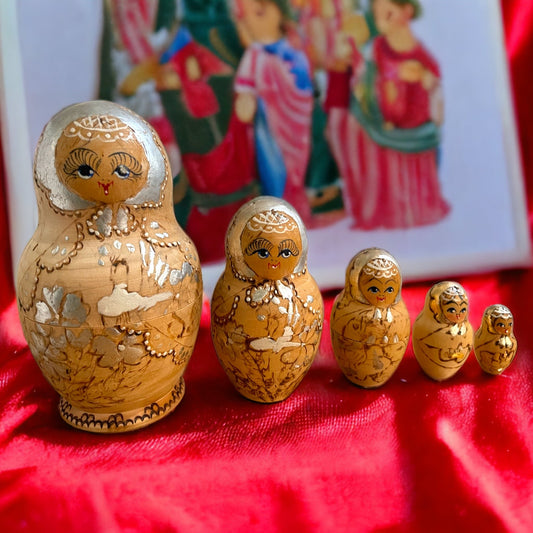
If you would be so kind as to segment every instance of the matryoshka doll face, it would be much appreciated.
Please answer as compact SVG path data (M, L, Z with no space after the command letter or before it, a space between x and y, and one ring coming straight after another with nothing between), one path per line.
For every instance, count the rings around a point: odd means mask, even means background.
M449 290L444 292L440 297L440 304L442 313L448 322L454 324L459 324L465 321L468 315L468 299L465 293L457 292L456 291L452 292L456 287L452 287Z
M414 9L412 5L408 3L401 5L389 0L373 0L372 4L372 8L377 29L381 34L385 35L389 34L402 27L405 27L413 17L414 13Z
M512 332L513 324L513 317L507 314L502 316L502 314L498 312L493 312L490 317L491 322L494 330L497 334L502 335L508 335Z
M236 16L244 22L253 40L266 44L274 42L282 38L283 34L282 28L283 22L283 15L276 3L270 0L236 0Z
M359 277L359 288L365 299L372 305L379 308L385 308L389 307L395 302L401 287L401 277L399 271L391 261L379 258L371 261L364 266Z
M77 120L67 125L59 139L56 148L55 167L60 180L67 188L84 199L98 203L109 204L124 201L137 195L147 183L149 164L143 147L135 136L131 128L114 117L108 116L94 116Z
M298 226L294 219L285 213L273 210L257 214L248 220L241 235L241 246L245 263L259 278L271 280L279 280L290 275L297 266L302 248L302 240Z

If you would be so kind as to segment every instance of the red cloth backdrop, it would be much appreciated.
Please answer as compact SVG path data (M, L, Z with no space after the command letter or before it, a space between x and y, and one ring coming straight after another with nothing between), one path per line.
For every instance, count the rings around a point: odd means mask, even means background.
M1 297L2 307L0 365L0 523L3 531L107 532L320 531L498 531L533 532L533 332L530 315L533 273L530 269L459 278L471 296L473 326L478 327L484 307L497 301L506 304L515 312L519 354L505 375L495 378L483 375L472 355L458 376L440 385L424 377L410 349L391 381L382 389L366 391L347 383L336 366L327 332L312 368L295 394L283 404L261 406L242 399L233 390L217 362L210 339L207 309L194 355L186 373L187 392L182 403L174 413L156 425L133 434L103 437L72 430L60 421L56 408L57 397L42 377L20 333L9 280L5 210L0 210L4 261ZM533 100L530 89L533 77L533 0L502 0L524 163L530 192L533 178ZM413 319L420 309L429 283L407 285L403 294ZM325 294L327 317L334 294Z

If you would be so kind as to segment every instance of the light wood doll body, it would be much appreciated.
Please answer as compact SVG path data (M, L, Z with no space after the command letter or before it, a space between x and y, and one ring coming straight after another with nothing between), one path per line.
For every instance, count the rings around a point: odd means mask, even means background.
M331 317L331 336L335 356L345 376L352 382L365 388L379 387L389 380L399 365L406 350L410 331L409 315L401 296L401 276L397 262L387 251L376 248L372 248L362 251L353 258L346 271L346 285L335 301Z
M59 413L70 425L93 432L120 432L138 428L156 421L176 407L184 393L183 372L192 352L199 326L202 292L201 274L195 247L176 222L172 210L171 176L167 157L159 139L147 123L129 110L109 102L88 102L68 107L53 117L44 130L36 152L34 178L39 210L39 224L20 261L17 278L17 293L20 319L31 350L44 375L61 396Z
M513 316L509 309L502 305L494 305L488 307L484 313L481 326L476 332L474 342L474 349L475 355L482 369L487 373L494 375L499 375L512 363L517 351L517 342L513 332Z
M424 307L414 323L412 340L415 356L422 369L428 376L437 381L445 380L452 377L465 363L473 347L473 332L472 327L468 320L468 311L469 307L467 294L462 286L456 282L444 281L434 285L427 294Z
M306 268L307 242L305 230L299 217L289 204L277 198L259 197L249 202L238 211L229 227L226 237L226 268L215 289L212 300L212 336L217 355L228 377L238 391L248 399L265 403L280 401L288 397L300 383L315 357L321 334L323 315L323 305L320 291Z

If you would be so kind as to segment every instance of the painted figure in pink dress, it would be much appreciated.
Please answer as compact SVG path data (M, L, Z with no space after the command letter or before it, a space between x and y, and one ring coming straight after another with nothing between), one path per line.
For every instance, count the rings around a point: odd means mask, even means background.
M450 207L442 195L438 172L438 154L443 113L439 67L437 62L414 35L411 28L411 21L420 15L421 7L418 0L372 0L372 14L379 34L350 56L346 61L347 68L330 73L330 86L326 106L329 112L328 137L344 180L345 202L353 219L353 228L368 230L378 228L405 228L437 223L448 214ZM348 83L350 91L345 90Z
M241 40L246 49L238 68L235 81L236 100L235 104L237 116L244 122L253 124L255 141L257 165L263 194L282 197L294 206L306 224L310 223L311 211L305 188L305 178L311 143L311 117L313 105L313 91L308 60L303 52L295 48L287 37L287 29L291 16L291 9L287 0L237 0L235 12L236 23Z

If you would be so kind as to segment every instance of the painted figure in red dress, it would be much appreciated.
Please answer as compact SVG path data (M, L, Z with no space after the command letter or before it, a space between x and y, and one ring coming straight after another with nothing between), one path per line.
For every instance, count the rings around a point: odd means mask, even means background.
M329 113L328 136L344 181L345 202L353 219L354 229L405 228L437 223L448 214L450 207L442 195L438 173L438 153L443 112L439 65L412 32L411 21L420 15L421 7L418 0L372 0L372 15L378 34L359 49L348 45L344 51L344 68L337 68L329 72L329 92L326 104Z
M253 144L247 125L238 120L233 112L233 51L225 46L225 35L234 28L226 9L225 0L211 1L206 5L199 2L168 0L105 0L104 7L104 30L102 38L102 54L100 98L116 101L134 110L149 121L161 137L171 161L174 178L174 195L175 213L180 223L195 242L203 263L224 258L224 237L225 229L238 208L257 193ZM229 59L222 61L222 53L215 54L213 43L215 39Z

